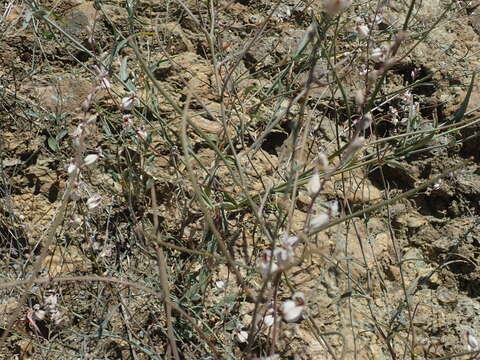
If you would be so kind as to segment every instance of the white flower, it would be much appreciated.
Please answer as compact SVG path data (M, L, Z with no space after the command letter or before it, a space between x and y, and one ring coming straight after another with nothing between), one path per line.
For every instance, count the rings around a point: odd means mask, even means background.
M312 229L316 229L328 224L330 219L329 215L325 213L321 213L320 215L312 216L309 222L309 227Z
M267 312L263 318L263 324L267 327L271 327L274 323L274 312L273 308L270 308Z
M385 62L387 59L390 49L389 47L385 45L380 45L382 46L373 49L371 55L371 59L375 62Z
M307 190L309 194L312 198L321 190L321 186L320 177L318 171L318 169L314 169L314 172L306 186Z
M138 104L138 99L135 93L132 93L130 96L122 98L121 105L122 109L127 110L128 110L132 109L134 105Z
M248 339L248 332L244 330L237 330L236 333L236 337L238 342L241 343L246 343Z
M401 97L402 101L407 104L412 104L413 102L413 96L410 90L406 90Z
M50 296L46 297L44 302L46 306L48 306L50 308L55 308L57 306L58 300L57 295L48 295Z
M216 287L220 289L224 289L225 287L225 282L220 280L215 282Z
M54 309L53 311L52 309L50 316L51 318L57 326L62 320L62 313L56 309Z
M41 309L37 309L34 313L34 319L37 320L44 320L46 315L46 311Z
M87 207L91 210L95 208L100 205L102 199L100 195L94 195L88 199L86 203Z
M369 30L368 26L363 24L360 24L356 26L356 31L358 38L362 40L368 38L369 34Z
M257 358L254 360L280 360L280 355L276 354L274 354L269 356Z
M391 106L389 106L389 112L392 117L391 120L392 124L394 125L398 124L398 110L395 108Z
M300 292L293 293L292 299L287 300L282 304L280 309L283 319L288 323L296 322L300 320L302 316L305 306L305 298L304 294Z
M369 73L369 69L368 68L365 64L361 64L360 67L359 71L359 75L362 76L367 75ZM364 95L363 96L364 98Z
M79 170L79 169L76 164L72 162L68 165L67 172L72 177L78 174Z
M376 25L380 24L383 20L383 16L382 14L384 10L382 9L384 8L380 8L377 14L373 15L373 13L370 17L370 22L372 22Z
M272 252L267 249L262 252L261 258L258 265L258 269L263 278L268 278L270 274L275 273L278 269L278 265L274 262L273 261L272 256Z
M99 156L98 154L88 154L84 159L84 165L88 166L94 163L98 160Z
M444 180L440 179L433 185L433 189L436 190L440 189L443 183L443 181Z

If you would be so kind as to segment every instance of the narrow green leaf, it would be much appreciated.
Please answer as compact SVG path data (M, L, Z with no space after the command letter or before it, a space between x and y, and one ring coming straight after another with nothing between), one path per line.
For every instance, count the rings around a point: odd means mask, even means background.
M47 143L48 143L48 147L54 152L58 152L59 150L59 146L58 142L55 138L51 137L49 137Z
M473 88L474 86L474 82L476 74L476 72L473 72L470 84L466 95L464 100L459 108L454 114L452 118L447 121L447 123L455 123L461 121L464 116L468 106Z

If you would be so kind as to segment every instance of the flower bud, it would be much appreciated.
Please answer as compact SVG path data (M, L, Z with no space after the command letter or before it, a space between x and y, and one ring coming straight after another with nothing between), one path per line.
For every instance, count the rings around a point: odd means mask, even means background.
M87 206L89 210L91 210L99 206L101 202L102 199L100 195L94 195L88 199L86 203Z
M330 219L329 215L325 213L321 213L320 215L312 216L309 222L309 225L310 229L316 229L328 224Z
M94 163L98 160L99 156L98 154L88 154L84 159L84 165L88 166Z
M475 351L480 349L478 341L474 335L474 331L470 329L468 330L467 331L467 346L466 346L468 351Z
M365 96L364 91L360 90L357 90L355 93L355 102L358 107L360 107L364 105L365 101Z
M72 162L68 165L67 172L72 177L78 174L79 170L79 169L76 164Z
M321 189L320 177L317 169L314 169L314 172L306 186L308 192L311 197L313 198Z
M318 156L319 164L319 165L322 170L326 170L327 169L329 165L329 161L327 156L324 152L320 152Z

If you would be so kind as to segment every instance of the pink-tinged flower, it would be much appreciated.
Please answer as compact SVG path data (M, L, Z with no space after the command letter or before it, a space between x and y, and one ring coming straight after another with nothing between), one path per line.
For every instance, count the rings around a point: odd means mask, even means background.
M371 20L368 22L374 23L372 24L378 25L383 22L383 16L382 14L384 10L382 7L381 9L379 9L378 13L370 16L369 20Z
M102 70L97 66L95 66L95 69L97 73L97 80L100 84L100 87L104 89L108 89L111 88L111 84L108 79L109 75L107 71L106 70Z
M85 128L84 124L80 123L75 129L72 134L73 137L80 137L83 133L85 129Z
M122 118L122 122L123 126L125 129L129 129L133 127L133 123L132 116L130 115L123 115Z
M272 256L272 252L267 249L262 252L261 258L258 264L258 269L263 278L267 278L271 275L269 274L275 273L279 269L277 264L273 261Z
M91 210L99 206L101 202L102 199L100 195L96 194L89 198L86 203L87 207Z
M287 266L292 262L294 256L294 251L298 244L299 238L296 236L289 236L287 232L285 232L279 238L280 242L273 252L274 256L278 263L281 269Z
M84 159L84 165L88 166L94 163L98 160L99 156L99 154L88 154Z
M148 134L147 133L143 127L141 128L137 128L136 131L137 135L144 141L148 140L147 139Z
M305 306L305 295L301 292L297 292L293 294L291 299L285 301L281 306L280 310L283 318L285 322L290 323L296 322L300 320L302 316Z
M417 67L419 68L414 68L411 72L410 74L412 79L412 81L414 81L420 73L422 69L420 68L422 67Z
M127 97L122 98L121 105L122 109L125 110L130 110L134 107L133 106L138 104L138 98L135 93L131 93L131 95Z
M242 329L243 326L240 324L236 327L238 328L234 330L234 333L236 338L239 343L246 343L248 339L248 332Z

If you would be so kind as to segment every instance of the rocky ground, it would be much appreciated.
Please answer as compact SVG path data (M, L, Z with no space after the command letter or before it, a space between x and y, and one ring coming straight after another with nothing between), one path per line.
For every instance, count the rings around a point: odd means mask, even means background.
M355 1L342 16L333 57L343 87L333 86L330 63L321 57L315 64L316 85L306 95L292 102L308 81L309 62L296 54L312 24L322 18L322 2L229 1L223 2L46 0L33 10L22 0L2 4L0 76L0 275L0 359L146 359L175 358L168 340L168 310L160 299L138 287L106 281L89 281L86 277L100 276L138 284L158 292L162 291L158 249L165 251L170 297L193 321L173 309L173 327L181 359L253 358L276 354L282 359L396 359L475 358L467 352L467 331L480 331L480 273L477 269L480 243L479 76L469 85L480 60L480 2L424 0L413 8L408 37L401 45L398 57L382 83L381 93L388 102L376 101L365 147L353 166L326 179L318 198L324 204L339 202L341 218L357 211L361 214L302 240L295 254L304 260L287 271L278 288L279 303L300 290L307 297L304 315L298 323L280 323L274 336L271 329L262 329L251 348L238 337L240 330L248 330L263 281L256 268L263 249L270 248L268 232L276 237L288 226L293 234L303 234L312 202L303 185L320 149L330 157L329 167L339 163L336 152L348 143L350 122L345 111L358 112L353 94L364 85L360 64L365 50L353 25L357 18L369 19L379 4ZM77 155L74 134L87 115L90 120L84 153L101 155L93 165L82 168L70 198L65 201L73 160ZM395 30L401 28L410 4L383 3L381 17L374 27L379 40L393 42ZM412 97L418 103L415 129L396 124L391 107L399 106L401 89L417 80ZM388 138L454 124L418 145ZM288 186L295 163L302 165L297 194ZM12 284L34 276L45 279L70 277L70 281ZM111 87L104 87L95 67L104 62ZM229 266L217 237L221 236L236 266ZM296 130L305 135L301 155L294 145ZM401 196L442 174L446 175L407 197ZM462 118L453 120L467 97L469 103ZM87 107L84 102L100 82L100 87ZM189 127L182 137L182 119L189 117ZM185 139L194 162L186 162ZM160 238L154 235L154 218L158 219ZM324 44L336 33L330 27ZM102 202L92 207L96 195ZM129 40L136 38L137 50ZM254 211L248 197L258 206ZM53 242L47 241L53 228Z

